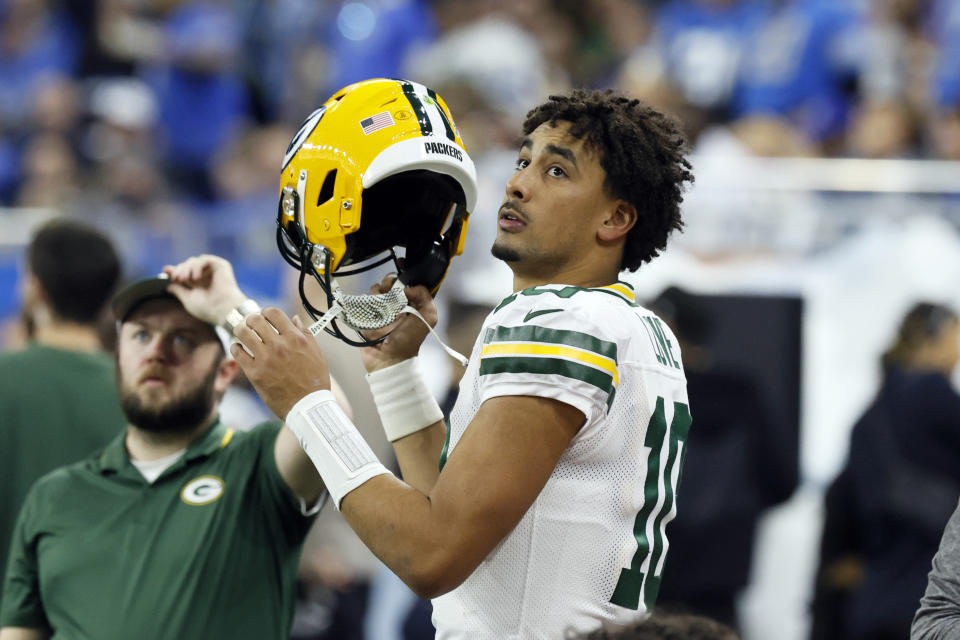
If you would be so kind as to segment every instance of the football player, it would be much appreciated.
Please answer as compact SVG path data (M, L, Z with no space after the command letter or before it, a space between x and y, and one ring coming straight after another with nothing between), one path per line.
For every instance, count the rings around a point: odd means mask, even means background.
M373 395L404 479L393 476L377 459L330 396L325 355L300 322L271 307L260 312L235 286L225 289L216 308L205 310L213 321L228 319L238 341L231 351L266 403L285 420L317 467L338 509L370 549L417 593L433 599L437 638L549 638L634 622L647 616L655 599L667 552L666 525L674 516L685 442L691 422L680 352L670 329L637 301L631 286L617 278L659 255L672 231L681 228L682 190L692 177L677 123L640 102L611 92L578 91L551 99L528 113L513 175L494 221L498 229L492 253L513 269L514 289L488 316L472 352L448 426L423 380L416 357L427 330L411 309L433 324L437 320L431 297L458 245L475 198L473 169L448 110L436 94L411 82L380 80L348 87L309 119L291 145L282 177L279 222L287 259L326 286L329 310L312 328L316 331L335 320L357 331ZM402 261L389 249L399 271L367 297L343 295L334 278L348 265L395 244L406 249ZM197 257L168 270L173 279L192 287L216 281L216 261Z

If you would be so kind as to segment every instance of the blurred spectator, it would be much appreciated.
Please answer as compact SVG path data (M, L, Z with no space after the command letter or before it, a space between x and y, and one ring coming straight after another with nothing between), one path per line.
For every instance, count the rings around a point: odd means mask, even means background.
M119 433L125 423L116 393L113 361L101 348L97 326L104 306L120 276L120 262L108 237L90 227L57 219L39 229L28 247L22 293L22 315L30 341L25 349L0 355L0 487L0 568L5 567L15 519L27 490L40 477L55 468L83 457Z
M960 321L954 311L938 304L922 303L913 307L902 320L896 340L882 358L883 378L879 392L853 428L847 463L828 490L813 608L812 639L875 640L907 637L940 537L960 495L960 398L949 379L960 358Z
M251 115L257 123L268 123L280 120L292 124L298 123L315 108L318 101L325 97L330 71L322 34L325 28L334 18L337 3L308 0L280 0L272 2L257 0L233 0L232 4L241 26L242 44L240 55L241 73L250 96Z
M640 99L661 112L670 113L680 121L687 139L692 147L696 144L702 131L709 126L711 114L687 101L677 86L666 76L662 59L649 46L635 50L625 61L618 72L617 85L630 95Z
M431 43L438 35L432 10L427 0L340 0L329 2L316 2L312 0L284 0L268 3L255 0L233 0L234 10L240 21L242 37L240 60L243 76L250 93L252 114L259 122L284 121L298 124L325 97L348 84L375 77L403 77L405 59L416 50Z
M525 2L502 2L500 10L536 38L550 66L562 70L567 75L572 86L600 87L609 86L617 68L631 51L646 41L650 31L647 13L641 4L630 0L533 0Z
M189 197L207 201L215 198L209 173L217 156L238 132L248 115L248 102L237 64L241 35L239 19L222 1L209 0L181 4L167 16L164 27L166 63L150 69L146 76L157 96L159 136L166 170L176 187Z
M22 172L21 161L23 141L30 133L35 112L41 116L41 126L51 124L49 118L56 110L50 108L58 101L53 99L50 89L74 69L74 33L69 23L44 0L6 0L0 3L0 202L11 203L15 198Z
M874 0L865 4L869 17L869 22L865 33L863 67L858 87L861 100L886 102L902 100L912 109L917 111L927 108L929 101L928 86L931 66L936 49L929 27L930 9L937 0Z
M956 64L960 56L960 0L931 0L930 21L933 41L936 45L936 57L932 74L934 100L938 106L960 105L960 67Z
M650 305L671 327L679 340L684 361L691 411L698 428L690 436L684 455L684 472L680 493L683 507L670 525L670 555L657 601L658 610L687 612L710 617L733 627L739 627L735 605L738 595L749 582L757 523L764 510L788 500L799 482L795 445L778 441L755 382L740 372L719 369L713 362L709 347L711 321L708 311L695 295L671 286ZM717 553L716 540L722 540L723 552Z
M15 202L16 206L46 208L63 211L78 195L78 169L75 155L68 141L56 134L43 134L32 139L24 150L20 188Z
M698 154L734 157L746 156L767 157L803 157L815 155L817 150L796 126L784 117L769 114L746 117L724 126L711 127L702 132L695 149Z
M51 8L52 2L45 0L5 0L0 6L0 121L5 129L9 129L25 121L29 115L38 89L48 76L68 74L73 71L75 56L75 35L69 22Z
M157 125L157 106L156 99L150 87L142 81L134 78L111 78L88 82L87 110L89 119L82 142L81 152L88 161L95 163L106 162L114 158L131 154L152 154L154 162L158 156L152 135Z
M934 157L945 160L954 161L960 161L960 103L940 109L928 119L928 137L932 142Z
M406 66L407 74L433 86L459 81L470 85L483 96L491 107L508 115L511 122L516 123L544 95L554 88L554 69L544 51L545 45L507 15L498 13L461 25L447 33L434 44L411 55ZM548 15L543 18L548 22L556 18ZM465 104L461 108L471 108Z
M765 14L764 3L754 0L671 0L663 5L656 17L656 49L662 60L663 73L674 82L684 99L697 108L723 116L729 109L745 54L744 48L750 35L758 29Z
M322 95L327 95L349 84L374 77L401 77L404 61L410 53L432 42L436 37L436 28L430 7L425 0L366 0L340 2L336 3L336 14L329 20L324 31L323 43L329 57L329 73Z
M156 100L149 86L139 79L115 77L87 81L87 121L81 137L80 154L87 167L82 195L69 209L79 217L108 225L117 239L132 274L156 273L165 264L174 262L187 252L197 252L198 246L182 246L197 237L195 233L175 234L177 227L191 228L197 224L182 207L175 207L173 190L164 172L153 135L157 114ZM185 252L176 255L174 245Z
M286 270L283 263L276 260L276 239L274 233L264 226L264 212L275 210L277 201L277 178L284 152L294 132L292 128L280 125L252 127L238 137L225 151L211 173L217 200L198 210L200 214L199 227L203 229L208 251L237 262L236 275L244 290L260 300L279 300L283 295L282 287Z
M866 158L909 158L919 154L920 133L918 120L908 104L904 101L884 101L874 100L862 102L854 111L851 125L847 135L846 150L852 156Z
M31 112L31 123L33 128L38 131L58 134L67 137L72 136L79 122L82 104L79 87L75 81L67 76L56 75L48 77L37 85Z
M931 93L933 97L930 117L928 121L928 135L934 156L947 160L960 160L960 65L956 64L960 56L960 0L941 0L935 3L932 20L938 49L932 75Z
M635 96L680 118L692 146L698 145L701 132L709 130L726 138L727 132L716 125L729 122L733 114L735 94L742 71L747 63L748 47L752 37L758 32L770 13L769 5L761 0L669 0L663 3L656 14L654 36L650 44L635 49L621 69L619 82ZM762 121L771 123L775 118L767 116ZM785 140L793 140L798 136L791 134ZM758 155L769 155L761 150Z
M140 64L160 59L163 49L163 36L160 22L161 10L173 3L163 0L71 0L62 4L80 33L78 74L83 77L105 77L128 76L134 74Z
M829 142L844 130L853 100L857 75L862 66L863 18L854 8L850 0L786 0L774 3L756 32L750 35L736 93L734 115L738 117L757 114L774 114L790 118L812 142Z

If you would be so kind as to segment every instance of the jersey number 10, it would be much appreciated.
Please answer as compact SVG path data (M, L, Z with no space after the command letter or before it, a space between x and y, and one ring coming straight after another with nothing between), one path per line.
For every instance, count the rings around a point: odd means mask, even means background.
M638 610L641 592L646 609L650 610L658 594L661 578L657 568L661 563L664 547L663 533L665 517L672 512L676 489L673 485L674 468L679 464L682 469L682 457L680 443L685 442L692 422L688 405L674 401L674 411L669 430L669 448L666 460L661 467L661 454L668 432L665 415L664 397L658 397L655 408L648 425L644 445L651 449L644 486L644 502L635 519L633 531L638 544L637 550L632 559L630 568L622 569L610 603L633 610ZM659 485L662 476L664 490L663 501L660 505ZM678 484L680 475L678 467L676 475ZM652 542L647 532L652 532Z

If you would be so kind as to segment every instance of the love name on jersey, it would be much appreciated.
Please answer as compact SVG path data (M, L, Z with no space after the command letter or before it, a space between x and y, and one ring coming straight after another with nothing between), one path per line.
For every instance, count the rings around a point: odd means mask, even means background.
M656 357L660 364L680 369L680 365L673 354L671 340L667 337L659 319L651 316L644 316L642 319Z
M461 150L452 145L438 142L425 142L424 146L427 153L447 155L454 158L459 161L463 161L463 156Z

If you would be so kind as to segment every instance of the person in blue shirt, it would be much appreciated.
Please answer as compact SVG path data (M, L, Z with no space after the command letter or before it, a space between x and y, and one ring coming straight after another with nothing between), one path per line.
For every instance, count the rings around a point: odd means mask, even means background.
M960 56L960 0L941 0L932 6L930 18L930 30L937 45L937 52L931 79L931 90L934 108L929 121L929 136L935 156L948 160L960 160L960 65L956 64Z
M233 139L249 112L248 96L239 74L240 23L236 15L226 8L203 2L181 4L167 17L164 28L165 45L170 61L147 70L144 75L157 97L158 109L159 142L168 171L177 186L189 197L212 201L215 195L209 172L218 153Z
M655 48L664 65L666 75L677 87L688 102L702 109L725 112L730 106L743 58L747 36L757 30L766 11L765 4L756 0L672 0L662 6L655 18Z
M842 133L855 97L854 92L862 51L860 43L864 19L849 0L783 0L777 4L751 36L747 45L734 101L734 116L739 117L754 115L776 115L788 117L812 141L823 141Z
M339 2L325 28L323 44L329 56L330 64L324 93L331 93L346 85L373 77L403 77L405 56L416 46L428 44L436 38L437 30L433 14L425 0L367 0L363 2Z

